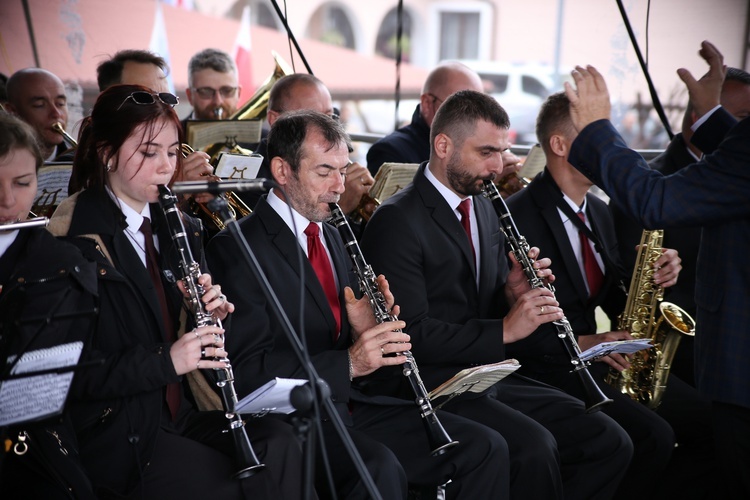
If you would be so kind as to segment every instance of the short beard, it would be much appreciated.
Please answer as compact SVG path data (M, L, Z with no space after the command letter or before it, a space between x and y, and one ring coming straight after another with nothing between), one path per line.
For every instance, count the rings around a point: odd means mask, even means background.
M331 217L331 213L330 208L326 205L324 209L319 203L338 203L340 196L336 194L328 194L323 196L324 200L310 200L297 181L286 186L288 202L297 212L308 220L314 222L323 222L327 220Z
M470 196L482 194L483 181L486 180L471 174L463 169L462 159L459 152L454 151L448 161L446 168L446 173L448 181L453 190L459 194L465 196Z

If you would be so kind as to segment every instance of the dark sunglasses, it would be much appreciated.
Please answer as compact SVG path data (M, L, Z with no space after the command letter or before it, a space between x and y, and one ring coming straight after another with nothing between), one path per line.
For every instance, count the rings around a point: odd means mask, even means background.
M156 103L156 97L163 103L172 107L176 106L179 102L179 98L173 94L165 92L157 93L152 93L144 91L135 91L126 97L125 99L117 109L117 111L131 98L136 104L143 105L150 105Z

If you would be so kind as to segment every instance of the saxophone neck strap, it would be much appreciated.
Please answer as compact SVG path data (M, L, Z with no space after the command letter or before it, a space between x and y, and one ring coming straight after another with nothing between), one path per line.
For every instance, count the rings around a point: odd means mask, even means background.
M561 197L556 200L557 207L562 210L564 214L568 216L571 221L594 245L596 252L600 254L606 270L606 274L609 274L614 277L618 276L617 267L612 260L609 255L604 249L605 248L601 241L587 225L578 216L571 206ZM616 282L623 291L627 291L621 280L617 279ZM587 214L585 215L591 220L590 216ZM590 223L593 225L593 221Z

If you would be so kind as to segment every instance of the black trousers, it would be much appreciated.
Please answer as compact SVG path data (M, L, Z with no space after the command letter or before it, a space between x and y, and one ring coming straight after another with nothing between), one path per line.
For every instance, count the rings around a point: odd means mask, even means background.
M586 414L581 401L565 394L558 389L512 374L494 387L494 394L449 404L447 409L497 430L505 439L509 447L511 472L511 498L523 499L527 498L610 499L623 475L632 454L632 445L626 434L612 419L601 413Z
M750 408L714 401L713 408L714 433L716 444L716 453L718 458L720 473L716 482L723 485L724 491L720 497L735 500L750 498L750 435Z
M352 416L357 434L365 436L386 446L398 460L409 484L422 487L436 487L450 481L446 488L447 498L464 499L507 499L510 480L508 466L508 449L502 437L493 430L472 421L438 410L438 418L452 440L459 440L459 444L439 456L432 456L427 434L417 405L393 406L364 405L354 403ZM406 497L405 487L398 496L383 494L383 498L394 499Z
M218 412L197 413L180 434L163 429L158 435L154 453L143 474L143 494L137 489L131 497L136 498L197 498L248 499L292 499L301 498L301 450L290 426L285 423L271 418L251 419L246 427L254 450L266 468L247 479L238 480L231 477L238 469L234 446L231 435L220 432L226 429L226 419Z
M657 412L641 405L603 381L610 370L607 364L599 362L588 368L598 386L614 402L603 407L602 411L618 423L627 433L633 444L633 458L614 498L664 498L664 494L669 497L689 499L706 498L706 494L711 491L715 467L711 446L710 407L705 399L700 396L696 390L675 377L670 376L665 396ZM543 381L557 386L569 394L584 400L586 395L577 375L565 372L561 374L546 374L537 376Z

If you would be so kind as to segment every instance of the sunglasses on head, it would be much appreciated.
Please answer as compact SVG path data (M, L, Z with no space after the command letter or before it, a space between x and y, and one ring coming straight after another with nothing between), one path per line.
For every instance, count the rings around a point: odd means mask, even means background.
M157 98L163 103L172 107L176 106L179 102L179 98L171 93L164 92L156 93L152 93L144 91L135 91L126 97L125 99L117 109L117 111L130 99L137 104L142 105L148 105L155 104Z

